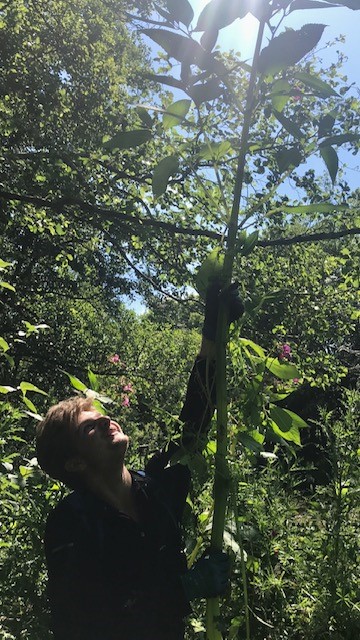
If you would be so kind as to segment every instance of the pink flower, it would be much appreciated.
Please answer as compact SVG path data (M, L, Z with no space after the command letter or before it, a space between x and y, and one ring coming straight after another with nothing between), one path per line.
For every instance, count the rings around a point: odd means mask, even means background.
M130 382L129 384L127 384L123 387L123 391L126 392L133 393L134 391L134 390L132 386Z
M286 344L282 344L284 345L279 345L279 352L278 356L279 360L287 359L291 359L291 349L290 345Z
M299 378L294 378L293 381L294 384L298 384L299 382Z
M120 362L120 358L118 354L115 354L109 358L109 361L115 364L119 363Z
M130 402L129 397L125 395L123 398L123 399L122 403L121 403L123 407L128 407L130 406Z

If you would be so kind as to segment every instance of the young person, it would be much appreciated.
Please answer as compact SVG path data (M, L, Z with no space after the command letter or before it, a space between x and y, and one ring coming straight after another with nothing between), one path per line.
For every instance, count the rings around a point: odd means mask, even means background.
M98 412L89 399L76 397L59 403L50 409L37 431L37 454L40 465L49 475L62 481L74 491L58 504L50 514L46 525L45 548L49 580L48 591L51 610L53 632L56 640L182 640L184 636L184 618L191 612L190 601L196 598L222 595L226 589L229 575L229 559L223 552L206 552L191 569L187 569L180 527L183 509L189 488L190 474L186 465L168 464L179 445L173 443L150 459L143 472L130 471L124 463L129 439L119 422ZM218 313L219 287L216 283L208 292L201 349L191 373L184 405L180 415L183 430L181 446L193 450L199 447L201 436L207 433L214 407L214 343ZM230 321L237 319L242 313L242 305L235 286L225 291Z

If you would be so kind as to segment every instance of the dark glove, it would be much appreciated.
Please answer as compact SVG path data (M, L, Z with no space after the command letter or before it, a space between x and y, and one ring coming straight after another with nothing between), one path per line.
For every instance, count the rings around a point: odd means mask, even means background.
M221 291L221 283L216 279L209 287L207 291L205 305L205 315L202 333L204 337L215 342L220 299L224 300L228 310L228 318L229 324L239 319L243 314L244 310L244 306L238 291L239 283L235 282Z
M227 588L230 574L230 559L228 555L221 551L212 551L208 550L203 555L185 575L181 576L181 581L186 595L190 601L197 598L209 598L218 596L224 594Z

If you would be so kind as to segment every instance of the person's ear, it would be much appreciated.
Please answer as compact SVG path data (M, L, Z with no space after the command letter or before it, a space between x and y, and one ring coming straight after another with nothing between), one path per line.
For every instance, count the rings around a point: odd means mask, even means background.
M78 457L72 457L65 462L65 470L70 473L80 473L86 470L86 463L82 458Z

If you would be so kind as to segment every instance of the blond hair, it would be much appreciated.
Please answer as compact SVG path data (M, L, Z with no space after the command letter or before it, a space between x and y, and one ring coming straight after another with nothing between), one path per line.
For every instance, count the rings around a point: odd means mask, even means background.
M72 488L78 483L75 475L66 469L66 462L70 459L78 454L75 435L75 429L80 412L88 410L92 408L92 399L76 396L60 402L49 409L44 419L37 425L36 436L36 445L37 457L39 464L44 471L53 478L60 480Z

